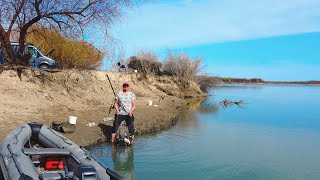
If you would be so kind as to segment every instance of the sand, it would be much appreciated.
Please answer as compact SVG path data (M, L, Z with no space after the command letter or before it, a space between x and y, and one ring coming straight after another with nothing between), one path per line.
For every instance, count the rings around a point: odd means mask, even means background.
M11 70L0 73L0 136L1 141L7 133L20 124L34 122L44 124L51 126L53 121L68 122L69 116L77 116L76 131L73 133L64 135L79 145L86 146L110 140L112 121L114 114L114 109L109 114L109 109L112 103L114 97L113 92L106 76L107 73L116 92L120 91L122 82L127 81L131 82L131 91L137 95L137 107L134 113L135 119L135 126L137 136L150 133L157 132L170 127L175 123L176 119L181 112L188 104L186 98L204 96L196 84L191 83L187 89L181 89L182 86L174 79L170 77L158 77L150 75L131 73L118 73L103 71L85 70L87 71L71 70L66 70L53 73L45 72L41 72L35 69L27 69L23 71L20 79L16 72ZM153 106L148 105L148 101L153 101ZM94 124L93 128L88 126L89 123ZM160 97L164 97L164 99L159 102Z

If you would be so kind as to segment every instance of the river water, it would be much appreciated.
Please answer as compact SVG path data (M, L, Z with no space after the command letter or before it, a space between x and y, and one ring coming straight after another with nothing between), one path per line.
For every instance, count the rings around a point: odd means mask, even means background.
M284 85L225 85L212 91L210 96L206 99L193 105L187 112L183 113L175 126L170 129L148 137L137 138L134 146L130 148L112 147L108 144L101 145L93 147L90 151L101 160L104 164L117 171L127 179L209 179L277 179L281 180L288 179L320 179L320 86ZM245 100L248 104L243 104L242 108L236 105L224 108L218 103L225 99L236 101Z

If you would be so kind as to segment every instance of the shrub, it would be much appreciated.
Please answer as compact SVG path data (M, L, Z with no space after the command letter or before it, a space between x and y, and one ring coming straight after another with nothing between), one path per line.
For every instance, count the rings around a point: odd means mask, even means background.
M175 76L181 81L193 81L196 75L200 72L201 68L202 58L197 58L193 59L185 54L184 53L176 54L169 53L165 59L163 64L164 68L164 73L171 76Z
M206 93L211 89L217 85L223 83L223 80L221 78L217 77L215 77L207 75L199 75L201 76L196 76L195 81L200 87L200 88L202 92Z
M161 70L162 65L159 61L158 63L158 58L153 52L149 51L141 51L141 52L134 56L131 56L128 61L128 67L136 70L139 72L147 73L151 73L157 75L162 75L162 71Z
M93 69L98 68L102 64L103 54L97 49L92 45L84 41L76 41L63 36L62 36L53 30L47 29L42 29L35 27L33 32L29 35L27 41L32 43L43 51L48 52L54 49L54 51L52 54L53 59L58 61L59 68L66 69L72 68L81 69Z

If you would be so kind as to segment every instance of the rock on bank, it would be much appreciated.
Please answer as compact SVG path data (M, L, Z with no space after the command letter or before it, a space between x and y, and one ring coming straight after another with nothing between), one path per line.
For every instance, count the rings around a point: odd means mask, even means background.
M1 72L0 78L0 140L10 131L19 124L26 122L36 122L51 125L52 121L58 121L67 122L69 116L77 116L76 132L71 134L66 134L66 136L79 145L86 146L109 138L111 127L111 122L103 122L104 117L114 117L114 109L109 115L109 109L112 103L114 96L106 75L108 73L115 91L120 91L123 82L128 80L131 84L131 90L137 95L137 107L134 113L135 117L135 126L139 133L147 133L157 131L170 127L173 123L181 108L188 102L184 99L203 95L198 86L192 82L187 86L184 84L179 84L174 78L168 77L160 77L143 74L127 73L118 73L103 71L87 70L83 71L75 70L67 70L53 73L47 72L43 72L33 69L25 69L19 77L16 71L11 70ZM91 127L87 126L89 122L95 122L99 126ZM148 106L148 100L159 106ZM165 98L158 103L161 96Z

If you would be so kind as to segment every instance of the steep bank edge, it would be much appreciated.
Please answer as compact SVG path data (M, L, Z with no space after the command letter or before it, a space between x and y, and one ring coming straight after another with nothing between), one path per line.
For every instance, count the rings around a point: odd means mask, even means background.
M113 111L109 115L109 110L113 97L112 90L105 75L107 72L111 78L112 84L116 91L119 91L123 81L130 81L132 85L132 91L137 95L137 109L135 112L135 125L138 131L142 133L148 133L162 130L174 124L174 119L179 113L180 107L186 105L186 101L183 97L191 97L204 96L197 85L193 84L187 89L181 89L181 85L174 79L169 77L159 77L142 74L118 73L114 73L103 71L86 71L70 70L53 73L42 72L32 69L27 69L22 73L21 80L15 71L5 71L0 74L0 89L1 93L0 100L0 123L1 139L10 131L19 124L26 122L36 122L51 125L52 121L67 121L69 115L78 116L76 133L65 135L79 145L85 146L96 143L98 141L108 139L106 128L110 127L110 122L101 122L106 117L113 117ZM158 107L150 106L146 105L150 99L157 105L160 95L165 97L160 103ZM91 128L87 126L88 122L102 123L100 125Z

